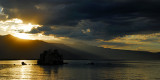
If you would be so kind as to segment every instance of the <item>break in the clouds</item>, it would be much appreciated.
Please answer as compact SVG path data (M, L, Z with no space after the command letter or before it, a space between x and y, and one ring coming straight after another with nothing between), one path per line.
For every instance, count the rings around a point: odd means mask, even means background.
M160 33L154 33L152 34L143 34L131 35L127 35L122 37L118 37L114 39L110 40L106 40L106 41L101 39L97 40L97 41L101 47L109 48L120 49L131 50L144 51L159 52L160 52L159 48L160 46Z
M19 18L23 20L25 21L23 22L30 22L38 24L43 25L42 27L34 28L29 32L33 34L42 33L45 35L55 35L61 37L67 37L75 39L84 40L95 41L98 39L105 40L113 40L118 38L116 37L123 37L127 35L148 35L152 34L157 33L160 31L160 15L159 17L160 11L159 12L160 6L160 1L158 0L0 0L0 5L2 10L3 7L3 11L0 12L4 14L2 15L7 15L7 19L14 18ZM113 45L118 45L122 43L118 43ZM154 40L159 39L157 36ZM1 14L0 17L1 19ZM148 40L151 38L147 39ZM111 46L111 41L110 44Z

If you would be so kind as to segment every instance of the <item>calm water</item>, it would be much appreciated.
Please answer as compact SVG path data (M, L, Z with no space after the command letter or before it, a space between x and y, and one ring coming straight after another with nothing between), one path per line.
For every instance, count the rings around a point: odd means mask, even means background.
M160 80L160 61L117 61L112 62L102 61L97 61L92 65L86 63L94 62L92 61L79 60L77 61L71 61L69 60L64 62L68 62L70 64L66 64L62 66L45 66L33 65L36 64L36 60L1 60L0 63L0 80ZM28 64L30 65L20 65L22 61Z

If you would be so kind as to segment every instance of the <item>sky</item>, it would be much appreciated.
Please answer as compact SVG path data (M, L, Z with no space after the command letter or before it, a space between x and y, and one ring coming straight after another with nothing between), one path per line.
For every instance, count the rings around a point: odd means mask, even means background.
M96 46L106 48L118 49L127 50L146 51L153 52L160 52L160 15L159 17L160 11L160 0L0 0L0 35L11 34L17 37L24 39L36 39L53 42L60 42L66 44L73 44L84 43L88 45Z

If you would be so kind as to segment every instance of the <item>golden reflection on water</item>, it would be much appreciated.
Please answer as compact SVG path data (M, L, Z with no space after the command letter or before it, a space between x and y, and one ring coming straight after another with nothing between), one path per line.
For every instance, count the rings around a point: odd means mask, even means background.
M46 72L44 68L37 65L22 65L18 68L20 68L19 72L20 70L19 74L20 72L19 76L20 74L19 79L22 80L55 80L53 79L55 78L50 76L49 78L49 75L53 75L55 73L52 73Z
M27 72L31 70L31 66L22 66L20 70L21 74L21 80L24 79L30 79L31 77L32 76L28 76L28 74L33 75Z
M21 62L24 62L28 64L37 64L37 60L0 60L0 64L12 64L21 65Z
M87 65L83 64L79 65L73 65L69 64L61 66L48 66L30 65L9 65L11 66L3 67L1 70L2 65L0 65L0 80L160 80L160 73L159 75L160 69L160 64L158 63L150 63L146 62L148 63L144 63L122 64L117 64L109 66L107 65L101 64L103 65ZM26 62L25 59L24 62Z

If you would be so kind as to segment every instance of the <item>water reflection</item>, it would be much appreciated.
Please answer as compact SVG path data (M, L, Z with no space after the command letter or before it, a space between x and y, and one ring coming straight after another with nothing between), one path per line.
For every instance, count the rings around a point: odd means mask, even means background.
M0 60L0 64L11 64L20 65L22 61L23 62L24 62L28 64L37 64L37 60Z
M31 71L31 66L21 66L21 71L20 69L21 75L21 79L20 77L21 80L26 79L30 79L32 77L29 75L33 75L31 74L29 74L30 69Z
M104 64L106 63L100 64L91 65L83 64L68 64L61 66L48 66L30 65L0 65L0 80L160 80L160 73L159 75L160 70L160 66L159 62L157 63L147 62L145 63L113 63L112 65Z

